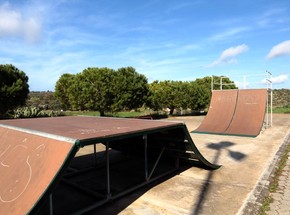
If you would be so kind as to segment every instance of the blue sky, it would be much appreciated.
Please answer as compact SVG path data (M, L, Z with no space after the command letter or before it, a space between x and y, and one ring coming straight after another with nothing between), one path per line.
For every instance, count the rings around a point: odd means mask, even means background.
M115 69L122 67L132 66L140 73L145 75L150 83L155 80L176 80L189 81L212 75L223 75L229 77L239 85L244 85L249 88L260 88L265 86L266 71L270 71L273 75L272 80L274 88L290 88L290 0L242 0L125 0L34 0L4 1L0 0L0 64L12 64L27 74L31 91L54 91L55 83L63 73L76 74L89 67L107 67ZM260 76L250 76L254 74L263 74Z

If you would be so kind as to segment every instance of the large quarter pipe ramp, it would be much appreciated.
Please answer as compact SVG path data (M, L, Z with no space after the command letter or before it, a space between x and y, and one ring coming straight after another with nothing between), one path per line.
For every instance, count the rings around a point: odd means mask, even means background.
M216 169L220 166L211 163L202 156L196 147L183 123L175 122L134 119L125 119L90 117L77 117L68 117L10 120L0 120L0 214L82 214L99 206L173 172L179 168L179 160L185 160L193 164L197 163L209 169ZM85 156L75 157L79 149L94 146L93 152ZM98 153L96 145L104 146L104 150ZM87 162L88 158L93 158L95 162ZM79 164L78 160L85 160L85 164Z
M235 135L255 137L259 134L263 125L264 118L266 109L267 97L267 89L245 89L243 90L233 90L213 91L210 106L209 111L207 115L199 127L192 132L199 133L217 134L226 135Z

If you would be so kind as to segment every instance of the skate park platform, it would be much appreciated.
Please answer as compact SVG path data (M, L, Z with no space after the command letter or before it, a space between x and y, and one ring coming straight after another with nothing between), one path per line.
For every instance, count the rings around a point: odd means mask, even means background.
M179 171L181 161L191 166L195 164L211 170L219 168L220 166L209 162L200 154L189 134L185 124L181 122L158 121L150 120L76 116L72 117L40 118L36 119L3 120L0 123L0 170L1 174L0 187L0 214L82 214L88 212L101 205L119 198L141 187ZM87 152L82 155L80 149L88 147Z

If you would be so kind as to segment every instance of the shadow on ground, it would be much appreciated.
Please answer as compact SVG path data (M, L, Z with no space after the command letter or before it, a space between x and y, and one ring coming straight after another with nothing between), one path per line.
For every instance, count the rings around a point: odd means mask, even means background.
M241 161L245 159L246 155L240 152L230 150L229 148L234 145L235 145L235 143L227 141L221 141L223 142L215 143L211 143L207 144L207 147L211 149L216 150L215 156L213 160L214 165L215 164L219 163L220 156L223 151L227 151L229 156L233 159L237 161ZM212 171L209 171L206 179L203 184L200 192L199 197L193 207L194 207L192 214L194 215L198 215L202 213L203 206L206 198L207 198L210 188L212 185L212 179L215 173L215 171L210 170Z

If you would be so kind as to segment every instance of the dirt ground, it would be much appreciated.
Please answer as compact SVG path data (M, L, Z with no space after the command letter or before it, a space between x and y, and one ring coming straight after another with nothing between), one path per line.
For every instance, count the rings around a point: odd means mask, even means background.
M191 136L197 147L206 159L214 163L222 165L221 169L211 171L196 167L192 167L149 187L142 188L113 202L100 207L89 213L90 214L155 215L214 214L218 215L233 214L253 214L247 206L250 203L255 203L260 193L269 183L268 179L273 169L273 164L279 155L279 151L283 146L285 138L290 135L290 115L278 114L274 114L272 127L262 130L261 134L256 138L235 136L213 135L191 133ZM205 116L196 116L192 117L178 117L167 119L173 121L183 121L186 125L189 131L191 131L198 127Z

